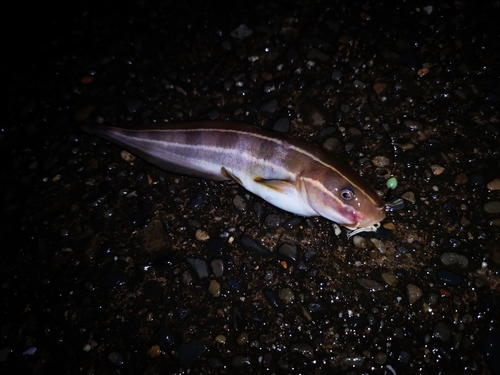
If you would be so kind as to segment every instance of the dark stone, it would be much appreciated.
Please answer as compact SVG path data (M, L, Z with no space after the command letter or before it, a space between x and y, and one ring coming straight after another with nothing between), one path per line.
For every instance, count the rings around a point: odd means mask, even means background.
M206 343L202 340L195 340L188 343L181 345L179 349L179 359L182 366L189 366L201 357L204 353L206 349Z

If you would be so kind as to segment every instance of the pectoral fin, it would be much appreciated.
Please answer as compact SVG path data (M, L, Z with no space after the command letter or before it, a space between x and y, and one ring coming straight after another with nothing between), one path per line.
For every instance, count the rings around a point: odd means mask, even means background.
M295 190L295 186L288 180L269 179L264 179L259 177L255 177L254 180L257 183L275 191L278 192L285 194L289 192L291 189Z
M233 174L226 169L225 167L221 167L220 174L221 172L221 175L228 179L232 180L242 186L243 186L243 184L241 180Z
M265 179L261 177L254 177L253 179L256 184L265 188L270 189L275 192L284 194L288 195L296 192L295 186L289 180L269 179ZM241 180L227 169L225 167L221 167L220 173L224 177L233 181L250 190L256 192L248 186L244 186Z

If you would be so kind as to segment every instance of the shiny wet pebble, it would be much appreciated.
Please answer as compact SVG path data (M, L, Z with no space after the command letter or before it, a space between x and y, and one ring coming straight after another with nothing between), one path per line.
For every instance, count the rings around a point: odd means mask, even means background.
M454 272L448 270L442 269L437 272L437 275L440 280L444 283L448 285L455 286L462 284L464 280L463 276L460 275Z
M186 260L193 268L196 272L199 278L203 279L208 277L208 268L207 264L204 260L198 259L187 258Z
M212 271L216 277L222 277L224 270L224 263L222 259L215 259L210 262L210 266L212 270Z
M263 256L268 256L272 255L272 252L264 246L258 243L250 237L245 235L240 238L240 243L244 250L251 251Z
M490 201L484 205L484 209L487 213L494 214L500 213L500 201Z
M423 293L421 289L417 286L411 283L407 285L407 293L410 304L414 304L416 302L422 297Z
M208 289L210 294L214 297L219 297L221 293L220 286L220 284L215 280L211 280Z
M446 252L441 255L440 259L443 264L448 266L451 265L456 265L462 268L463 269L467 269L469 265L469 261L467 257L463 256L463 255L452 252Z
M488 189L493 191L500 190L500 178L498 178L491 180L487 185L487 187Z
M294 262L297 260L298 252L297 246L293 244L289 244L285 243L278 248L278 253L287 260L290 261Z

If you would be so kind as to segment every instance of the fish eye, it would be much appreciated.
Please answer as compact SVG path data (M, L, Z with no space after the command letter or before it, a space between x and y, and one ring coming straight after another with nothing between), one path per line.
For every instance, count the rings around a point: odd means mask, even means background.
M340 195L343 199L348 201L349 200L353 199L355 195L353 189L346 187L345 187L340 190Z

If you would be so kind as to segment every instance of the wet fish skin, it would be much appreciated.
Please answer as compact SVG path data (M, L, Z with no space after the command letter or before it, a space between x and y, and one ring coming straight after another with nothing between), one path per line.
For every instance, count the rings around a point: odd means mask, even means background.
M83 130L97 135L121 146L137 156L164 170L186 175L215 180L233 180L270 203L286 211L303 216L322 216L347 228L370 231L385 218L385 206L371 185L366 182L360 175L347 165L311 143L282 134L265 130L249 125L223 121L200 121L150 126L130 129L97 125L83 125Z

